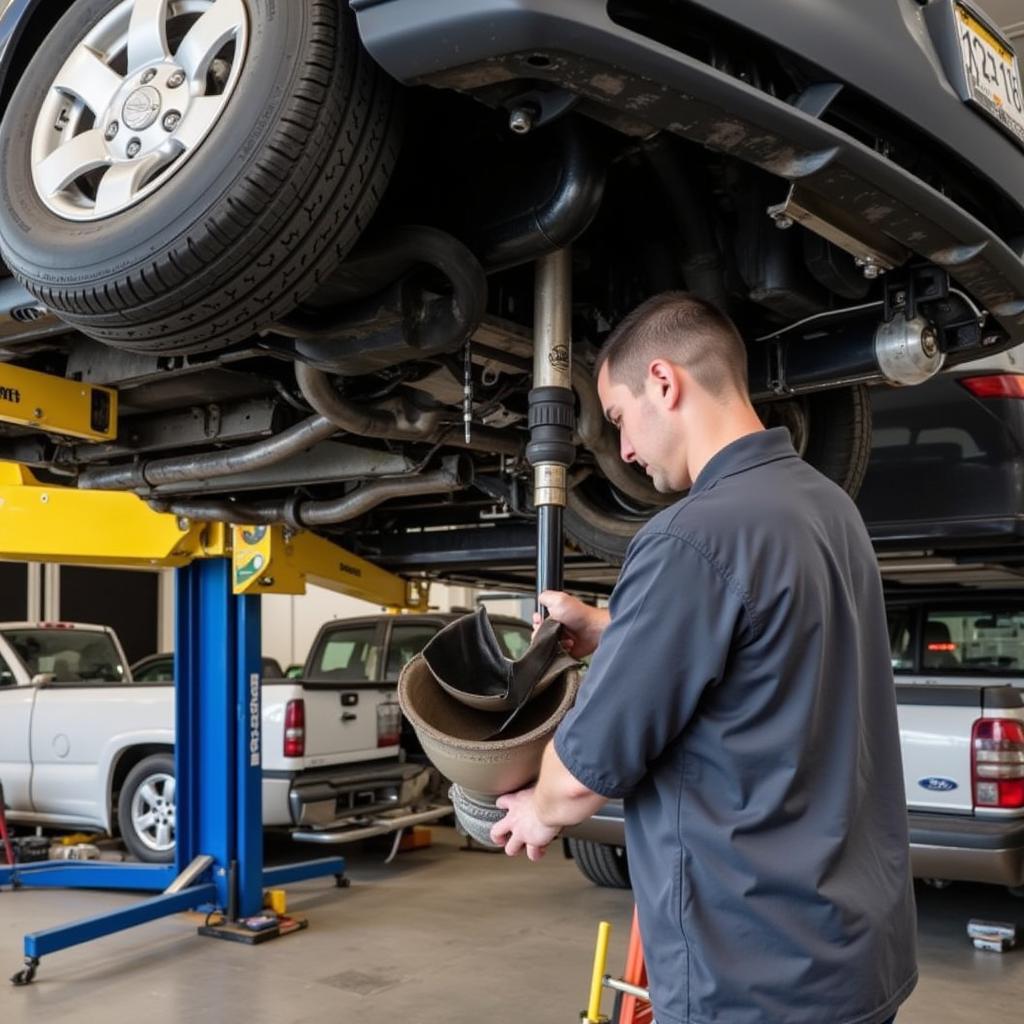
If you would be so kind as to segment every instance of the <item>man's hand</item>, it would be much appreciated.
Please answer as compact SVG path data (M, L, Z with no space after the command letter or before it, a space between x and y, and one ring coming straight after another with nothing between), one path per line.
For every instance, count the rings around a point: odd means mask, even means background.
M610 620L607 610L588 606L565 592L545 591L539 595L538 602L547 609L551 618L562 624L561 642L566 651L577 658L584 658L597 648L601 635ZM535 630L542 622L540 615L535 613L533 619Z
M495 803L498 807L507 811L506 816L492 827L490 836L495 845L504 846L507 856L515 856L525 848L529 859L536 862L543 857L547 847L556 837L560 830L543 824L538 818L534 799L535 791L534 786L499 797Z

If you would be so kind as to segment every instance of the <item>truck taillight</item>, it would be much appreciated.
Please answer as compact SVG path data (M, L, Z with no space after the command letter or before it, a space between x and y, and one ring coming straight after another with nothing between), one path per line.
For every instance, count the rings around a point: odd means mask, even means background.
M388 702L377 705L377 747L397 746L400 742L401 730L401 711L398 703Z
M1024 398L1024 375L1012 373L990 374L961 378L960 384L977 398Z
M283 753L285 757L303 757L305 750L305 705L303 699L295 699L288 701L285 712Z
M984 718L975 721L972 732L972 779L975 807L1024 809L1024 722L1014 719Z

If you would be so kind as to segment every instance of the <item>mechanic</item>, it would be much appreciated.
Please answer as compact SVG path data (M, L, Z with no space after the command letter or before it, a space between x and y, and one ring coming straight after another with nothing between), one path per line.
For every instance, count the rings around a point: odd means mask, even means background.
M540 601L563 626L567 647L579 657L595 652L577 700L548 747L536 786L498 798L508 815L491 830L495 842L537 860L563 827L586 820L609 798L624 798L629 862L657 1024L884 1024L916 985L915 918L895 695L880 577L865 527L848 495L796 455L786 428L764 429L748 397L746 348L735 326L709 303L674 291L647 300L615 329L597 356L598 388L607 419L619 429L621 457L644 468L662 493L690 492L647 522L631 543L607 612L588 607L565 593L545 592Z

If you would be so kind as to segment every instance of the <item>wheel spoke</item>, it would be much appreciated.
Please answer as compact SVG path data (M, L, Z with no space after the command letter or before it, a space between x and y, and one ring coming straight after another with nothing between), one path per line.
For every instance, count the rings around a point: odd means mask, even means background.
M122 207L133 202L137 194L157 167L168 159L164 154L154 153L146 157L130 163L121 163L111 166L104 175L97 190L95 206L96 216L102 216L112 214ZM157 796L155 790L148 784L143 788L153 794L146 799L155 800Z
M156 827L155 841L158 846L164 848L168 847L173 841L173 835L170 824L162 823Z
M151 811L138 817L135 820L135 825L137 830L140 831L147 829L154 824L155 818L155 814Z
M175 780L173 777L169 777L164 781L163 796L168 803L173 805L175 793Z
M89 171L108 164L110 159L103 133L96 128L77 136L69 142L63 144L37 165L35 173L38 186L45 196L52 196Z
M216 0L213 6L206 11L188 31L177 50L176 60L185 71L193 83L201 84L205 79L211 63L223 46L246 25L246 10L241 0Z
M174 135L174 141L187 152L199 144L222 110L224 99L218 95L211 97L198 97L192 101L186 114Z
M166 28L168 0L135 0L129 25L127 50L129 75L148 64L166 59L168 55Z
M139 788L139 795L146 806L151 807L155 804L158 798L155 787L151 782L147 781Z
M123 79L107 65L91 50L84 46L78 46L65 63L54 82L54 88L79 98L91 109L99 120L106 111L123 83Z

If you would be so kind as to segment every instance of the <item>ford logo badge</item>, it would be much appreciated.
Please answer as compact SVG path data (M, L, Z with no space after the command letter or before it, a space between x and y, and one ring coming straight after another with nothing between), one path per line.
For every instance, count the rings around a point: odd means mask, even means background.
M919 780L918 785L927 790L934 792L947 792L958 788L958 783L951 779L943 777L927 777Z

